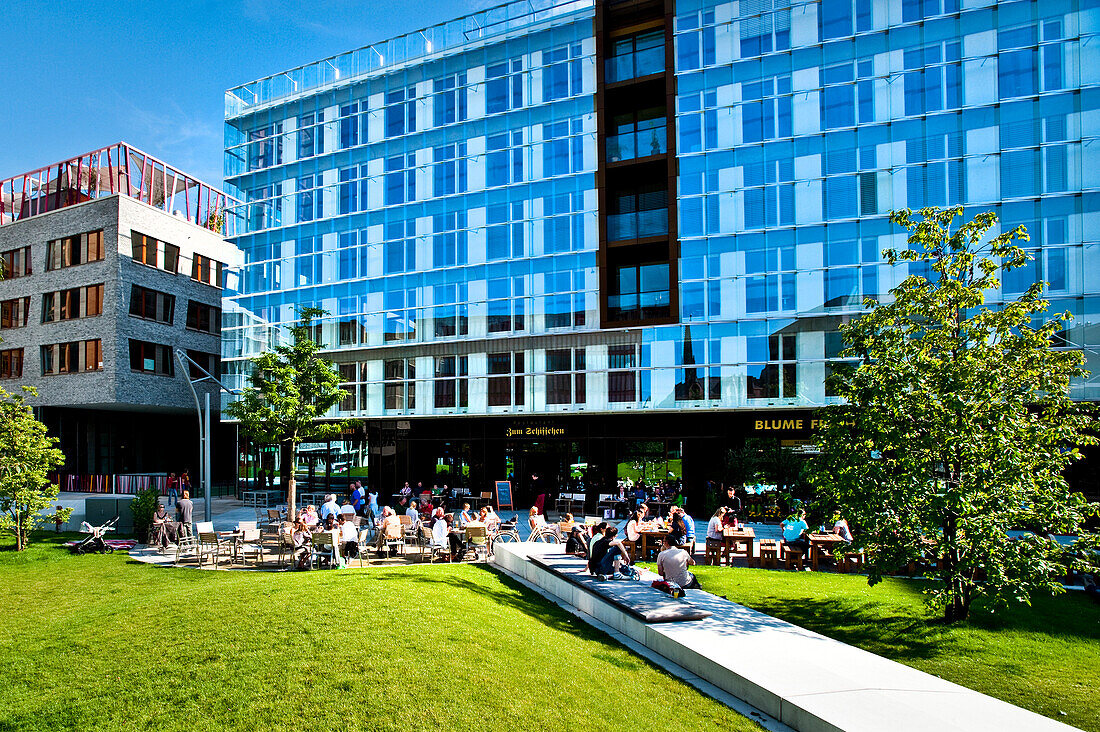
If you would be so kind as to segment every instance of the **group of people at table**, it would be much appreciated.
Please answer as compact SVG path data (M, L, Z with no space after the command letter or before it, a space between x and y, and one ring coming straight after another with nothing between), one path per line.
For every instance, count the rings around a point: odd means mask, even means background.
M405 538L406 525L390 506L377 507L377 494L371 493L365 519L360 519L353 505L349 502L339 505L334 494L328 494L319 511L314 505L306 506L299 511L292 528L293 548L293 566L298 569L306 569L311 565L314 546L313 534L324 532L332 533L334 549L345 559L358 557L361 543L362 520L373 522L375 533L372 545L381 555L385 553L388 542ZM431 544L447 548L452 561L461 561L463 541L461 531L471 525L484 526L489 533L497 530L502 521L490 505L475 511L471 510L469 503L464 503L458 515L446 512L442 506L430 507L422 514L417 502L411 502L405 510L409 530L418 534L423 526L431 531ZM328 561L336 561L336 557L328 557Z

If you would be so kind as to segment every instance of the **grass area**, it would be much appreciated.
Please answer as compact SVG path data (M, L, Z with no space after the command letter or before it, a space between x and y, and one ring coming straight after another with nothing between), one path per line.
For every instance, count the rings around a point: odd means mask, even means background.
M1100 607L1078 592L1051 598L1037 598L1031 608L1017 607L993 613L974 611L969 622L945 627L925 605L919 582L891 578L871 588L864 577L827 573L789 572L705 566L695 568L703 588L760 611L1069 724L1095 732L1100 732L1100 709L1095 702L1100 683Z
M0 549L0 679L0 729L34 730L83 728L190 729L538 729L635 728L642 719L668 720L664 709L644 710L644 700L676 700L676 728L752 730L756 725L632 654L553 605L482 565L446 565L298 573L211 572L188 569L159 569L131 561L126 555L74 557L49 537L22 554Z

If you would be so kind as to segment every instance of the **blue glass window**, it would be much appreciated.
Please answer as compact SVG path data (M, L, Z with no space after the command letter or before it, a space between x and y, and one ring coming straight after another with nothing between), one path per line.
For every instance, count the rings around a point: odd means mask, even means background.
M466 73L459 73L435 80L433 84L434 95L433 104L433 118L434 126L438 127L466 120L468 115L467 100Z
M387 138L399 136L416 131L416 91L414 86L406 89L400 89L388 92L386 96L385 119L385 133Z
M463 192L467 190L467 170L466 143L458 143L434 148L433 155L433 195L437 197Z
M1033 24L1019 28L998 31L998 41L1000 52L998 58L998 87L999 95L1001 99L1037 94L1039 83L1038 49L1034 47L1037 42L1037 28ZM1026 49L1021 46L1033 46Z
M490 135L487 139L486 184L489 188L523 181L523 129L512 132L506 132L496 135Z
M433 217L433 266L437 268L463 265L467 262L466 211L438 214Z
M385 164L385 184L383 200L384 205L395 205L410 202L416 200L416 157L413 152L407 155L400 155L387 158Z
M487 210L487 224L486 255L489 260L506 259L510 257L523 257L523 202L514 202L510 204L499 204L489 206Z
M340 280L355 279L358 275L357 267L358 263L357 232L340 233L338 240L339 247L338 262L338 276Z
M298 120L298 158L302 159L310 157L320 153L323 146L323 137L321 124L323 120L323 113L301 115Z
M572 44L565 47L543 52L543 101L549 101L568 97L582 92L581 48L580 44Z
M340 107L340 148L344 149L358 145L360 138L360 127L359 104L354 103L349 105L344 105Z
M386 225L386 240L384 244L383 274L391 274L412 271L416 269L416 249L415 226L413 221L405 222L392 222Z
M347 214L358 210L358 177L359 165L339 170L339 179L340 183L339 190L339 214Z
M855 122L855 89L852 63L825 67L821 72L824 101L822 108L822 127L826 129L853 126Z
M486 110L488 114L502 113L512 109L520 109L523 105L522 60L517 59L509 62L505 62L488 66L486 73L487 80L486 87Z
M297 185L297 218L299 222L309 221L323 216L322 197L320 189L314 189L314 175L299 177Z

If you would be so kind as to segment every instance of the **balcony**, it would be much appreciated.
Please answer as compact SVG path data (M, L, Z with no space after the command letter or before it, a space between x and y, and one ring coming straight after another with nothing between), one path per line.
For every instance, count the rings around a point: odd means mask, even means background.
M670 300L668 290L615 295L608 296L608 316L610 321L615 322L643 320L665 317L669 315Z
M608 136L606 140L606 158L608 162L613 163L667 153L667 137L665 125L662 121L660 125L647 129Z
M625 213L607 215L607 235L608 241L616 241L647 238L657 236L668 235L668 208L661 208Z
M665 50L663 45L655 47L642 49L636 51L613 56L605 60L605 83L609 84L646 76L665 71Z

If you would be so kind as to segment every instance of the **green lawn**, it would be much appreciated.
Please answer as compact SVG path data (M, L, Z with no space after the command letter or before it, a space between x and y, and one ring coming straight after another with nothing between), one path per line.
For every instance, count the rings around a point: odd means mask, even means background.
M765 613L1086 730L1100 732L1100 708L1095 704L1100 683L1100 607L1079 593L1037 599L1031 608L1020 607L991 614L974 612L970 621L953 627L940 624L924 604L918 582L891 578L871 588L864 577L829 573L789 572L719 567L697 567L702 588Z
M668 709L651 706L657 700L676 701L676 729L758 729L756 725L621 648L608 638L491 570L470 564L291 573L219 572L155 568L131 561L126 555L73 557L53 543L40 543L23 554L0 549L0 729L402 729L632 729L647 720L669 722Z

